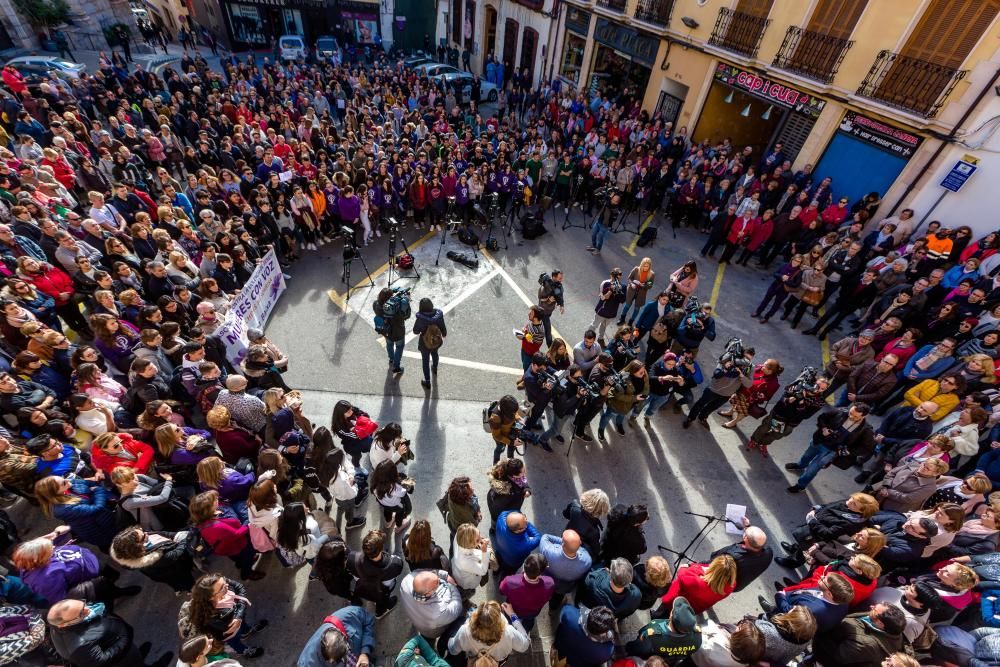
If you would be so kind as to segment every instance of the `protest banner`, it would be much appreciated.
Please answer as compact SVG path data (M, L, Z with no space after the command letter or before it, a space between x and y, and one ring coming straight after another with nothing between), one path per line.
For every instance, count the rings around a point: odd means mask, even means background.
M222 325L215 334L224 342L228 359L236 367L243 359L249 346L247 331L251 328L263 329L275 304L286 287L282 270L273 248L263 257L246 284L234 299Z

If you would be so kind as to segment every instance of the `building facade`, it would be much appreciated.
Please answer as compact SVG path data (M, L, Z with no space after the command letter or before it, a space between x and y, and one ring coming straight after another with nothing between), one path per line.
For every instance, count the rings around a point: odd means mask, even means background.
M550 48L554 55L551 75L580 91L617 93L626 85L641 92L643 110L686 128L695 141L718 142L728 137L735 146L752 146L758 156L778 143L797 169L812 163L819 177L832 176L834 193L856 199L873 190L882 193L887 211L912 192L911 183L928 175L927 158L936 154L972 106L982 103L983 92L996 97L989 82L1000 66L1000 0L810 0L803 2L760 0L564 0Z

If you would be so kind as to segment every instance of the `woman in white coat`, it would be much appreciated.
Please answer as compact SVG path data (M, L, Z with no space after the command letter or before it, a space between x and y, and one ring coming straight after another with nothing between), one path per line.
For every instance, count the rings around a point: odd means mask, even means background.
M454 655L465 653L473 664L480 655L488 655L502 665L513 652L526 652L530 645L529 637L511 606L507 602L502 605L493 599L480 604L448 643L448 651Z
M464 599L468 600L479 586L483 577L489 572L491 560L495 559L494 555L488 540L482 537L477 527L469 522L459 526L455 536L452 563L452 575L461 592Z

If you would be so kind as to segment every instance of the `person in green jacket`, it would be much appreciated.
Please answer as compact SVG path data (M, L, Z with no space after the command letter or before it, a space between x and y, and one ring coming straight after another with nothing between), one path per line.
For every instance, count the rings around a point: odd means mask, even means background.
M417 634L404 645L395 659L395 667L449 667L449 663L439 656L427 640L422 636Z

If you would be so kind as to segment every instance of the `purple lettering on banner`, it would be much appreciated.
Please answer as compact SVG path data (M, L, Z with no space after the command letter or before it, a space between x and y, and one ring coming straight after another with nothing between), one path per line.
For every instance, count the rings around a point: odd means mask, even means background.
M247 329L264 327L275 304L285 288L284 279L275 253L271 249L256 268L246 284L234 300L222 326L217 334L225 343L229 360L235 365L242 361L249 344L246 334Z

